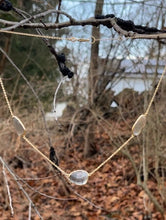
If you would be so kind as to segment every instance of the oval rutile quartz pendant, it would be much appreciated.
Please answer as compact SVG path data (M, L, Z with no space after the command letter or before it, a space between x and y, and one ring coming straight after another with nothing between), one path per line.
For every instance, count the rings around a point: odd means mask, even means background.
M87 171L83 170L78 170L74 171L70 173L69 178L70 182L71 182L77 185L85 185L87 183L89 175Z
M140 134L146 123L146 115L142 114L143 115L140 115L134 124L132 128L132 132L134 136L138 136Z
M25 134L25 128L23 124L20 119L16 116L14 116L12 117L13 121L14 128L15 128L18 135L22 135Z

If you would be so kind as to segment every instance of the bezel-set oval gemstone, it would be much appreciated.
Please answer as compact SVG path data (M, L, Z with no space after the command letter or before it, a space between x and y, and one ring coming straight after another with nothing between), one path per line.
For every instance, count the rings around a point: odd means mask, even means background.
M146 123L146 115L142 114L143 115L140 115L134 124L132 128L132 132L134 136L138 136L140 134Z
M77 185L85 185L87 183L89 175L87 171L83 170L78 170L74 171L70 173L69 178L70 182L71 182Z
M13 121L14 128L15 128L18 135L23 135L25 132L25 127L21 121L17 116L14 116L12 117Z

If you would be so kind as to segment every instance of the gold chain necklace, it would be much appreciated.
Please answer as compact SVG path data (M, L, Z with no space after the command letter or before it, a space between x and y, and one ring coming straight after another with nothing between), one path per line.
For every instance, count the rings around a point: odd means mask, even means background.
M92 171L90 172L85 171L87 170L77 170L70 172L72 173L67 173L58 166L55 164L45 155L26 137L26 129L23 123L22 122L13 112L10 104L8 98L2 79L0 77L0 84L6 101L10 114L11 115L14 127L18 135L22 137L28 144L46 160L55 167L71 182L77 185L83 185L87 183L89 177L99 170L102 166L103 166L128 144L132 139L140 134L146 123L147 116L148 114L155 97L161 83L166 72L166 65L165 67L159 81L146 110L144 114L141 114L135 122L133 126L132 125L131 133L130 137L113 153L103 162Z

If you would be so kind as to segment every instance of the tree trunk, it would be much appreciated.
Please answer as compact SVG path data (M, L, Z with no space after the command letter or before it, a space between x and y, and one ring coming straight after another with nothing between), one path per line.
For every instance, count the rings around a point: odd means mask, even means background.
M100 41L98 41L93 44L92 43L91 52L90 66L89 73L89 84L88 98L89 106L90 108L94 108L95 101L94 103L97 86L98 76L98 64L99 46ZM95 120L86 120L91 122L87 125L87 128L85 134L85 138L84 155L85 157L89 157L90 156L96 152L95 150L94 131L93 129L94 127ZM99 15L102 14L103 4L104 4L104 0L97 0L96 2L95 15ZM92 36L93 36L97 39L101 38L100 37L100 27L97 27L93 26L92 29Z
M89 95L88 93L89 101L89 105L92 106L93 106L94 102L96 88L96 84L98 79L98 61L99 49L99 45L100 41L96 41L93 45L92 43L91 52L90 64L89 75ZM96 2L95 15L101 15L102 13L103 6L104 2L104 0L97 0ZM92 36L93 36L97 39L101 38L100 37L100 26L98 27L93 26L92 29Z

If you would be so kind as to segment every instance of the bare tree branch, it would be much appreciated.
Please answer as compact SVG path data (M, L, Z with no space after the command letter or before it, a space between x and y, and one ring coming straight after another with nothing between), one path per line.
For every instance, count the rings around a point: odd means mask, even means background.
M28 28L32 28L32 29L36 28L53 29L59 29L74 26L83 26L87 25L96 26L103 25L107 27L108 28L112 28L117 32L122 35L133 39L165 39L166 35L165 30L160 30L156 28L152 27L143 26L139 25L135 25L133 21L129 20L124 20L116 17L112 14L104 16L100 15L95 18L91 18L83 20L76 20L66 13L58 10L48 10L48 11L35 15L29 18L27 18L19 22L7 21L3 19L0 19L0 23L7 26L11 26L10 27L2 29L1 30L13 30L19 27ZM39 23L28 23L29 21L34 20L37 18L43 17L51 13L56 13L63 14L69 18L70 20L69 22L55 23L43 23L45 24L44 26L41 22Z
M71 25L75 20L72 18L73 17L64 12L63 11L51 9L51 10L46 11L38 14L37 15L29 16L29 17L24 19L19 22L16 22L13 26L6 28L3 29L6 30L13 30L17 28L18 27L20 27L29 22L42 17L42 18L45 17L50 14L55 13L64 15L68 18L69 18ZM15 9L15 10L18 14L18 10Z
M49 129L48 129L45 117L45 113L43 107L43 106L36 92L30 83L27 79L22 72L15 64L3 49L0 46L0 52L3 53L8 60L11 64L17 71L25 81L33 93L38 102L39 107L42 115L44 126L48 136L49 145L51 146L51 138L49 133Z
M3 162L3 167L2 171L4 176L6 186L9 199L9 203L11 211L11 215L14 216L14 211L12 203L12 199L9 186L7 176L5 170L5 166Z
M0 157L0 161L5 168L6 166L6 168L17 184L19 188L23 193L31 205L34 209L36 213L40 219L41 220L43 220L42 216L40 214L35 205L32 201L28 194L24 189L17 179L16 175L14 173L9 167L3 159L4 158Z
M58 10L62 9L61 8L61 6L62 0L59 0L58 6ZM57 13L56 22L54 23L59 23L59 15L61 14Z

